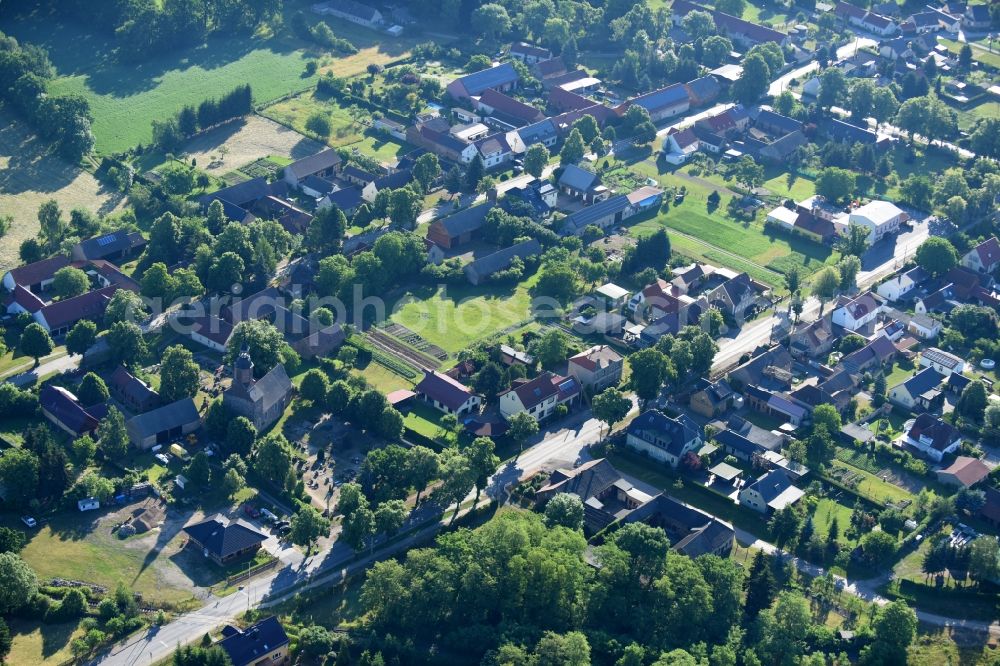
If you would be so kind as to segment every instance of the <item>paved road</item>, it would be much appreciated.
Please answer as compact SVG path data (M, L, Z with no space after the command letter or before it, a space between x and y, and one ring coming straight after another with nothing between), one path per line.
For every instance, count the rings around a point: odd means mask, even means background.
M804 76L820 68L819 62L814 60L774 79L768 90L768 94L773 97L780 95L788 86L792 80L799 80ZM857 51L864 48L877 46L877 41L867 38L861 38L837 49L837 61L852 57Z
M930 235L940 235L946 231L936 222L926 220L915 224L908 230L891 239L879 242L868 250L862 262L862 269L856 278L859 289L865 289L897 270L914 254L921 243ZM773 328L788 323L787 303L785 307L779 306L777 312L771 316L754 321L741 328L735 337L720 339L718 352L713 363L712 373L720 373L736 365L741 356L768 342ZM810 297L804 303L800 321L812 321L819 312L820 304L816 298Z
M451 510L445 511L442 519L433 519L441 509L425 503L410 519L410 525L426 524L410 535L388 547L379 547L377 542L374 554L355 561L353 550L336 542L310 559L293 549L283 549L279 556L283 566L274 573L257 577L248 582L242 590L226 597L213 599L200 609L179 616L169 623L128 640L126 644L117 646L89 663L113 666L138 666L154 663L169 656L177 647L195 640L252 607L273 604L283 600L293 586L304 584L308 587L324 585L362 570L373 562L402 552L431 538L451 516ZM573 466L575 462L589 459L586 448L599 440L604 424L594 419L588 410L582 410L569 418L560 429L537 436L534 444L524 451L518 458L503 465L491 479L485 495L495 498L504 498L507 490L520 479L539 470Z
M4 381L8 381L19 387L29 386L34 384L42 377L54 373L59 373L70 370L76 369L79 365L81 358L80 356L74 356L66 355L51 360L43 362L37 367L22 371L17 374L10 374L0 379Z

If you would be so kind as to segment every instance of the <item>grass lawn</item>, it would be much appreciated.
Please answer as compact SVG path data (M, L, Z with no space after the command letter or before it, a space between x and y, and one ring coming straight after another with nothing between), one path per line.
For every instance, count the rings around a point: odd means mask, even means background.
M391 316L391 320L403 325L449 353L455 353L467 347L473 342L531 318L531 296L529 291L536 281L536 276L531 276L512 289L507 286L481 285L449 285L440 289L422 288L415 290L397 304Z
M363 72L369 63L383 64L407 55L414 38L397 39L332 19L326 21L337 35L348 39L360 50L356 55L322 59L318 74L305 76L305 63L322 55L300 40L285 33L266 37L213 37L207 44L166 54L141 63L118 63L111 51L111 41L99 38L82 27L68 22L57 22L39 12L29 17L20 17L0 23L0 29L17 38L46 48L59 74L51 86L51 92L83 94L89 101L95 118L93 127L98 153L120 151L151 139L151 121L169 118L186 104L197 104L206 99L219 96L238 85L248 83L253 86L255 102L263 103L312 86L320 74L331 70L336 76L349 76Z
M444 445L448 439L456 439L454 434L442 436L442 431L440 420L443 414L437 410L418 401L413 400L404 417L404 425L408 428L429 439L439 441Z
M973 59L985 65L998 69L1000 69L1000 54L995 52L993 53L976 48L972 48L972 55ZM939 39L939 43L945 45L949 51L955 54L959 53L963 45L957 41L946 39Z
M831 462L832 466L844 469L862 477L856 489L861 494L877 502L889 502L896 503L908 500L912 502L914 497L911 493L900 487L882 480L876 476L839 460L835 459Z
M891 373L886 376L886 387L889 389L909 379L917 368L915 364L911 361L901 361L895 363Z
M165 550L155 554L150 548L156 540L173 536L159 534L121 541L111 534L107 522L98 522L99 514L60 513L38 529L29 534L30 540L22 552L22 558L34 569L41 581L59 577L91 582L113 590L120 580L150 600L168 603L183 604L192 600L193 587L186 574L172 561L175 556L168 556L166 550L174 550L164 544ZM8 522L12 523L16 518L11 517Z
M811 180L802 176L795 175L789 185L789 178L790 174L779 170L778 174L771 177L763 183L763 187L769 190L775 194L784 198L790 198L797 202L812 196L815 194L815 183ZM767 175L771 175L770 170Z
M967 130L971 129L980 119L1000 117L1000 102L992 101L987 101L965 111L957 111L960 129Z
M8 622L13 641L10 652L5 660L11 664L33 664L37 665L69 663L73 657L71 649L72 640L81 637L84 633L77 622L71 622L55 624L48 624L20 619L12 619Z
M850 520L853 510L829 498L821 498L817 504L813 519L816 532L824 537L828 535L830 525L835 517L840 531L839 540L854 545L853 541L848 540L844 535L845 530L850 526Z
M402 389L411 389L414 385L412 381L401 376L373 360L367 367L353 369L352 373L364 378L371 386L384 393L388 393L395 390Z
M365 576L359 575L335 585L297 595L291 600L278 605L264 612L259 617L266 617L273 614L292 623L306 625L317 624L332 630L354 621L361 615L360 595Z
M306 122L311 116L320 113L327 117L332 130L326 141L330 146L337 147L360 142L366 127L353 116L350 110L338 104L335 99L317 95L315 91L311 90L269 106L261 114L280 123L291 126L299 132L311 134L306 128ZM358 114L358 117L365 117L368 113Z
M741 259L761 268L763 273L771 272L768 283L781 285L780 274L793 265L803 268L809 274L826 265L834 264L838 255L830 248L803 238L788 236L767 230L758 222L747 224L729 219L724 213L724 206L712 211L708 210L707 197L712 193L716 176L708 174L695 181L669 173L660 176L659 181L666 185L686 187L687 193L682 204L673 205L653 219L639 223L632 228L632 233L639 235L650 233L661 226L680 232L707 244L723 264L739 269L744 267L731 264L734 259L738 264ZM680 242L677 248L684 253L684 243Z
M971 666L987 666L995 663L997 649L984 645L986 639L972 631L966 631L958 628L943 630L936 628L929 628L926 632L920 631L909 648L907 654L907 664L914 666L950 666L954 665Z

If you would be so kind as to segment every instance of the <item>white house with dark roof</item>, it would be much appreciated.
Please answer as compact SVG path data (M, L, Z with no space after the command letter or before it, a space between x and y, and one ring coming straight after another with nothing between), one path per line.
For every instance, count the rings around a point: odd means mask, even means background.
M877 287L876 291L878 295L889 301L895 302L907 296L917 287L924 282L930 277L923 268L918 266L905 272L895 274Z
M579 396L581 387L576 378L557 375L548 371L545 371L532 380L519 380L508 390L499 395L499 412L507 420L520 413L526 413L537 420L541 420L552 414L556 407L561 404L572 405Z
M63 267L69 266L70 262L69 257L62 255L56 255L39 261L17 267L6 272L3 277L2 282L4 288L12 292L19 285L36 294L44 292L50 287L56 272Z
M888 396L889 401L908 410L916 410L926 411L938 408L943 400L943 395L939 388L947 377L933 368L927 367L899 384L889 387Z
M881 310L881 303L869 291L852 298L844 296L839 297L837 305L832 314L833 323L851 331L857 331L875 320Z
M798 501L805 495L804 491L793 485L791 480L785 471L779 467L766 473L742 489L738 496L741 504L760 513L765 514L773 513L793 504Z
M910 424L906 433L902 438L902 442L915 448L929 458L937 462L941 461L945 455L953 453L961 446L962 438L957 428L939 418L927 413L922 413Z
M932 368L941 374L947 376L953 373L961 374L964 370L966 366L965 360L956 355L934 347L931 347L924 350L921 354L919 362L921 367Z
M972 249L964 255L961 262L963 266L978 273L989 274L993 274L1000 265L1000 244L996 237L991 237Z
M672 418L657 410L653 409L644 412L633 420L627 427L626 446L655 460L675 468L687 453L700 449L703 443L700 427L689 417L685 414Z
M469 413L477 413L482 402L481 397L477 395L468 387L447 375L430 369L424 369L424 376L414 389L416 396L423 401L434 408L447 414L453 414L460 416Z

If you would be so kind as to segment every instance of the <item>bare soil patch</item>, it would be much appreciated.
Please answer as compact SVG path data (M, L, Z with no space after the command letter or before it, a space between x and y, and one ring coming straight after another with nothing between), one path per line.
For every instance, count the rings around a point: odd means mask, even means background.
M40 205L50 199L56 200L67 217L70 210L80 207L101 214L113 213L122 205L124 195L106 188L89 173L49 152L47 146L28 131L26 126L4 110L0 108L0 214L13 215L14 222L7 234L0 241L0 273L19 264L18 250L22 241L38 233L37 211Z
M185 146L184 153L189 158L195 158L199 167L216 176L238 169L259 159L273 155L298 159L318 152L323 146L295 131L261 116L254 115L242 120L221 126L195 138Z

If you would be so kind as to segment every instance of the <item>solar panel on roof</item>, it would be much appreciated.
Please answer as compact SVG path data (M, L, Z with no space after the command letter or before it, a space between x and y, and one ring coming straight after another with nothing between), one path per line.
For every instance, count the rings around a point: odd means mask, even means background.
M573 383L573 379L568 379L559 384L559 389L561 390L565 390L572 387Z
M100 246L106 246L115 241L115 235L111 234L100 238L97 241Z

